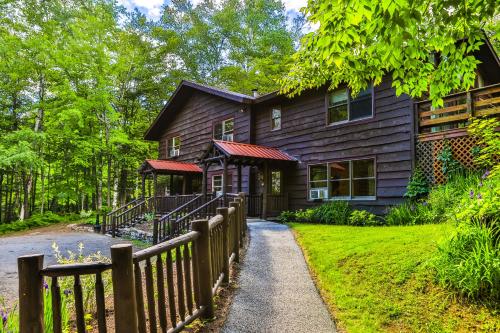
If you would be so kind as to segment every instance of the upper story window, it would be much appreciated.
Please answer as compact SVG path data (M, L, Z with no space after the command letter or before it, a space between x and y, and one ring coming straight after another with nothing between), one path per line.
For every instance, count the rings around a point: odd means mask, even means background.
M343 199L347 200L354 199L373 199L376 197L375 172L375 159L358 160L335 162L313 165L309 166L309 199Z
M373 87L369 86L367 89L360 91L356 98L352 98L348 88L340 88L328 94L328 124L340 123L359 119L368 118L373 116L373 105L372 101Z
M168 139L168 157L175 157L180 155L181 140L179 135Z
M279 107L275 107L271 109L271 130L277 130L281 129L281 108Z
M234 118L230 118L217 123L214 126L214 139L218 140L229 141L233 141L234 139Z

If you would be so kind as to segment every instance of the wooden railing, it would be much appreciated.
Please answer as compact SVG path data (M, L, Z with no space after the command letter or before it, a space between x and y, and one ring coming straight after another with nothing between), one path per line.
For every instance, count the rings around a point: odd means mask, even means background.
M173 228L173 223L183 216L205 203L209 198L210 200L214 197L210 196L197 195L189 201L179 206L160 218L155 220L153 224L153 243L157 243L162 240L173 238L175 234Z
M469 119L473 117L500 115L500 84L496 84L481 88L472 89L467 92L462 92L450 95L444 98L444 104L442 108L433 109L431 101L423 101L415 103L419 133L433 133L451 129L461 128L466 126Z
M155 204L155 213L163 215L168 213L174 210L178 207L183 205L189 202L201 194L190 194L188 195L181 195L157 197Z
M230 208L217 208L217 214L210 219L195 220L191 223L192 231L176 238L132 254L132 245L115 245L111 247L111 264L103 263L56 265L43 268L43 255L18 257L19 275L19 293L20 333L44 332L44 288L43 276L51 277L52 307L52 320L55 333L61 332L61 305L58 278L70 276L74 277L74 299L75 325L78 333L86 332L83 305L81 276L95 275L96 315L98 332L103 333L107 331L106 316L114 315L114 331L119 333L180 332L197 318L210 319L214 314L214 296L221 283L229 283L230 263L239 261L239 251L242 246L247 229L244 200L241 196L230 203ZM101 274L107 270L111 270L111 281L113 289L113 311L106 311L104 287Z

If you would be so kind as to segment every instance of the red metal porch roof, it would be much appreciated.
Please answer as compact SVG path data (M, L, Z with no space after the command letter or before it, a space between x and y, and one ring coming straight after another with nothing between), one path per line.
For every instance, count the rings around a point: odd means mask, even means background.
M187 172L198 173L203 173L202 169L197 165L193 163L180 162L176 161L166 160L145 160L153 169L161 171Z
M244 143L226 141L214 140L214 144L225 152L229 155L234 156L246 157L255 158L276 160L289 161L296 161L296 159L290 156L284 152L276 148L262 146Z

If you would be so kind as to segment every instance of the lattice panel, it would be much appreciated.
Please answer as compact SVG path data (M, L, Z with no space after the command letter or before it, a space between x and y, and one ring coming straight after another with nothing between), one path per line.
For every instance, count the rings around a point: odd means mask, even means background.
M445 182L446 178L442 171L442 163L437 160L437 156L441 153L446 140L450 146L451 145L453 153L453 157L468 169L476 169L471 151L476 144L475 138L468 136L454 137L456 138L441 139L421 142L417 141L416 151L417 159L417 164L422 170L431 184L440 184Z
M430 184L434 184L434 169L433 164L434 156L433 158L434 145L434 141L426 141L422 142L417 140L416 147L416 157L417 165L422 171Z

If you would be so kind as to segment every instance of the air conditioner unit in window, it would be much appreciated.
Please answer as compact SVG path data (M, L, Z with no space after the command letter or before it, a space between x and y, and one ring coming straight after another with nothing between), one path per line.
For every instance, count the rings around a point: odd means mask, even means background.
M180 156L180 149L176 149L172 148L171 150L170 148L170 157Z
M320 199L324 199L328 197L328 189L324 188L326 189L319 188L321 189L310 189L310 193L309 195L311 200Z
M230 134L226 134L222 135L222 141L233 141L233 135L232 133Z

